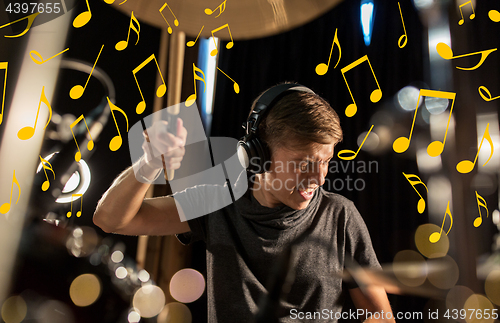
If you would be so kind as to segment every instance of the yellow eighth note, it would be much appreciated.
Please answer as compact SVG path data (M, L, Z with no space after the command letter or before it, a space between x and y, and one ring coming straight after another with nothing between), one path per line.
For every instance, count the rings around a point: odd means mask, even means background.
M133 10L131 13L131 17L129 26L128 30L127 39L125 40L120 41L115 45L115 49L119 51L124 50L128 45L130 34L130 30L132 29L137 35L137 40L135 44L136 46L139 40L140 26L139 22L134 15ZM136 23L137 27L133 24Z
M206 89L205 76L204 72L193 63L193 74L194 80L193 78L194 86L194 91L196 92L188 97L185 103L186 107L190 106L196 101L197 97L197 93L196 80L201 80L204 84L204 93ZM202 74L202 78L195 73L198 72Z
M13 177L11 187L10 199L8 203L5 203L0 206L0 213L5 214L9 212L11 206L12 200L13 191L14 183L17 185L19 193L15 204L17 205L18 202L21 194L21 188L19 183L16 177L15 176L15 169L13 172Z
M234 85L233 83L233 88L236 94L238 94L240 90L238 83L237 83L230 77L219 68L217 66L217 69L232 81L233 81Z
M76 85L72 87L69 94L72 99L78 99L82 96L91 77L94 69L96 65L104 46L104 44L103 44L97 57L89 75L84 87L83 87L80 85Z
M90 138L90 139L87 145L87 149L90 151L93 149L94 145L93 139L92 138L87 124L83 114L78 118L70 125L70 129L72 133L74 139L78 150L75 154L75 162L79 162L81 158L81 152L77 141L73 131L73 127L75 127L79 122L83 120L87 129L88 134Z
M81 13L73 20L73 25L75 28L79 28L83 26L89 22L92 16L88 0L86 0L86 3L88 10Z
M179 23L175 15L166 2L164 4L159 10L160 13L167 24L168 25L168 29L167 30L169 34L172 34L172 29L170 25L165 17L162 12L166 6L169 10L174 18L174 24L175 26L179 26Z
M470 68L456 67L457 69L466 70L474 70L481 66L488 56L493 52L497 50L497 48L487 50L483 51L465 54L461 55L453 56L454 55L452 49L446 44L442 42L441 42L436 45L436 49L439 55L444 59L448 60L458 58L466 57L478 54L481 54L481 58L478 64Z
M403 172L403 174L408 181L412 186L413 188L420 197L420 199L418 203L417 204L417 209L420 214L424 212L426 205L425 200L415 187L415 185L422 184L425 188L428 194L428 188L418 176L413 174L408 174L408 175Z
M450 123L452 113L456 95L456 93L424 89L420 90L410 132L409 137L400 137L395 140L393 144L393 149L396 153L400 153L404 152L408 149L410 144L415 123L419 105L420 98L423 96L438 98L451 99L452 101L447 125L443 141L435 141L429 144L427 148L427 151L430 156L435 157L441 154L444 149L444 146L446 142L447 134Z
M195 40L196 41L188 41L186 44L186 46L191 47L193 47L197 41L204 27L203 25L202 27Z
M4 37L9 38L13 38L20 37L27 33L33 23L35 19L40 13L38 12L35 13L30 15L19 19L13 22L8 23L4 25L0 26L0 29L16 23L25 19L28 19L28 23L26 28L24 31L17 35L10 36L4 35Z
M113 4L115 0L104 0L105 3L109 4ZM128 1L126 0L125 0L120 3L118 4L121 5L126 2Z
M479 217L476 218L473 223L474 227L479 227L482 223L482 215L480 209L481 206L485 208L487 212L487 218L489 213L485 199L476 192L478 191L475 191L476 195L476 198L478 206Z
M407 33L406 31L404 22L401 9L400 3L398 1L398 5L400 14L403 27L404 31L404 35L403 35L399 38L398 43L399 48L402 48L406 46L407 42ZM404 38L403 44L401 44L401 43Z
M494 22L500 22L500 12L496 10L490 10L488 14L489 18Z
M49 102L45 95L44 91L44 87L43 85L41 95L37 112L34 125L33 127L29 126L23 127L23 128L19 130L17 135L19 139L24 140L30 139L33 135L34 135L37 123L41 105L42 101L45 103L48 108L49 112L49 117L43 129L45 129L49 123L51 119L52 115L52 110Z
M488 102L489 101L495 100L499 98L500 98L500 96L499 96L492 98L492 96L489 90L484 86L480 86L478 89L480 95L483 99L484 100ZM486 94L486 95L482 92L483 90ZM485 96L487 95L488 97Z
M66 48L66 49L55 55L45 60L43 58L40 53L39 53L35 50L30 51L29 56L30 54L31 59L37 64L40 65L52 59L65 52L69 50L69 48ZM34 56L34 55L38 57L36 59Z
M129 128L128 118L125 112L110 101L109 97L107 97L108 102L114 122L118 132L118 135L112 138L109 144L109 147L111 151L115 151L119 149L121 147L123 140L118 126L113 111L117 111L121 113L125 117L127 125L127 133Z
M451 212L449 208L449 204L450 202L448 201L444 217L443 216L443 221L440 232L436 232L432 233L429 237L429 241L432 243L435 243L439 241L441 237L442 233L446 218L446 215L449 215L450 219L450 226L447 232L446 233L447 236L452 227L453 223L453 218Z
M357 151L355 152L351 150L343 150L339 151L337 155L339 159L346 160L351 160L357 157L357 155L365 142L374 126L375 125L372 125L363 140ZM341 154L352 154L349 156L341 156Z
M480 143L477 153L475 157L474 162L472 162L469 160L464 160L458 163L456 167L457 171L461 173L467 173L471 172L474 167L484 140L486 138L490 145L490 155L488 159L483 165L483 167L487 164L493 155L494 151L494 146L488 130L489 128L489 122L486 127L485 131Z
M7 78L8 62L0 62L0 70L5 70L4 84L3 87L2 103L2 107L0 113L0 125L2 124L3 118L4 109L5 99L5 94L7 82Z
M137 114L141 114L145 111L146 105L145 100L138 82L136 75L141 69L153 60L155 62L163 84L159 85L156 92L157 97L163 97L166 92L166 85L164 80L159 66L155 56L153 53L150 57L149 57L143 62L136 67L132 72L141 96L142 97L142 101L137 104L136 108L136 112Z
M471 20L475 18L475 14L474 9L472 2L473 1L469 1L464 3L459 6L460 12L462 18L459 20L458 24L461 25L464 23L464 19L462 9L462 7L468 4L470 4L470 5L472 9L472 13L469 17Z
M379 101L382 96L382 92L379 84L372 67L367 55L366 55L352 63L341 69L342 76L343 76L350 94L352 99L353 103L348 106L345 111L346 116L351 117L355 115L357 111L357 106L356 104L348 83L346 79L344 74L352 69L357 66L366 61L368 63L378 88L372 91L370 98L371 102L375 103Z
M336 64L334 68L335 69L339 63L341 58L341 48L340 44L338 40L337 33L338 27L335 32L334 38L331 49L329 57L328 62L327 64L321 63L316 66L315 71L318 75L323 75L327 73L329 66L333 50L335 43L338 47L339 51L339 56Z
M46 160L39 155L43 169L44 172L47 179L48 180L44 181L41 187L41 188L43 191L47 191L50 186L50 182L47 174L46 169L52 172L55 180L55 173L53 169L51 164ZM47 164L48 166L44 165Z
M204 12L208 15L212 15L218 8L220 12L219 13L215 18L219 17L225 10L227 0L224 0L218 7L213 10L209 9L211 8L206 8Z
M80 217L82 213L83 199L83 195L81 194L72 194L71 199L70 207L71 206L69 213L68 211L67 214L67 218L69 218L72 216L72 212L73 200L74 197L80 197L80 209L76 214L77 217Z
M229 49L230 49L233 47L234 43L230 30L230 28L228 24L226 24L222 26L211 31L213 40L214 41L215 49L212 50L210 54L212 56L213 56L217 55L218 51L217 49L217 45L215 42L215 38L214 33L219 31L225 28L227 28L231 41L226 44L226 48Z

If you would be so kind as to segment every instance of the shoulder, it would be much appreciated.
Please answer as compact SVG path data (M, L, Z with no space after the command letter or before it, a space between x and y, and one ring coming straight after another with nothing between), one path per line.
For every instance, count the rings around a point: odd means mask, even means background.
M320 206L325 207L338 211L342 211L350 213L354 211L357 212L357 210L353 202L347 198L339 194L331 192L326 191L322 188L320 188Z

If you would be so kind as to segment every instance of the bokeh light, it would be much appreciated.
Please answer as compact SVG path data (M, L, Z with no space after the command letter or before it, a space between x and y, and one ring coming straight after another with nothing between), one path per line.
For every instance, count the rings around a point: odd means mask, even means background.
M429 240L430 235L435 232L440 232L440 227L434 224L423 224L418 227L415 233L415 240L416 246L419 252L423 255L428 258L435 258L444 257L448 253L449 247L449 240L447 235L443 232L440 239L435 243L431 243Z
M497 305L500 305L500 270L494 270L490 272L486 278L485 283L485 293L487 297L488 297L490 301Z
M120 266L115 270L115 274L118 279L123 279L127 277L128 273L127 269L125 267L121 266Z
M162 310L165 304L165 295L162 289L157 286L153 285L145 285L137 290L133 297L133 306L138 312L143 317L148 318L153 317L159 314Z
M203 294L205 287L205 280L202 274L197 271L193 269L183 269L174 274L170 282L170 293L174 299L180 302L184 303L188 303L192 302L196 300Z
M492 311L494 308L493 304L483 295L478 294L474 294L469 297L465 303L464 308L467 311L467 315L465 319L467 323L486 323L495 322L491 315ZM485 312L487 309L490 314L490 318L486 319L484 314Z
M82 274L74 279L70 286L69 292L71 299L75 305L82 307L88 306L94 303L99 297L101 293L101 283L98 277L92 274Z
M35 315L36 317L36 322L41 323L75 323L74 315L70 308L67 305L60 301L54 300L48 300L48 301L41 303Z
M427 110L432 114L439 114L445 111L447 108L449 104L449 100L445 98L427 97L425 97L425 105Z
M407 286L414 287L422 285L425 281L427 276L427 265L424 258L418 253L412 250L402 250L396 254L393 260L393 267L394 273L399 281L403 284Z
M173 302L166 305L162 312L158 316L157 323L192 323L192 315L189 309L185 304Z
M471 289L465 286L457 285L450 289L447 294L446 299L446 307L451 310L456 309L463 309L465 304L465 303L469 297L473 295L474 293Z
M21 296L12 296L7 298L3 304L1 310L1 317L5 323L19 323L23 321L26 316L27 312L27 304Z
M111 260L116 263L120 263L124 258L124 254L119 250L117 250L113 252L111 256Z
M397 99L399 104L401 108L407 111L411 111L415 110L417 106L417 102L419 95L420 90L417 88L413 86L406 86L398 91L397 95ZM419 107L422 103L421 99L419 103L418 101Z
M129 313L127 318L129 323L137 323L139 322L141 318L140 314L136 311L135 310L131 310Z
M458 266L454 260L448 254L442 258L431 260L428 261L429 268L435 268L435 270L429 270L428 276L428 280L435 286L441 289L449 289L453 287L457 283L459 276L459 270Z

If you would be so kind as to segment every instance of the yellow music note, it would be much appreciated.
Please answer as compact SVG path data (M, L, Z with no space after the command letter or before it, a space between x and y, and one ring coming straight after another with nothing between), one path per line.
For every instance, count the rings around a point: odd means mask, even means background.
M168 25L168 29L167 30L169 34L172 34L172 29L170 25L165 17L162 12L165 7L169 7L168 8L174 18L174 24L175 26L179 26L179 23L175 15L166 2L164 4L159 10L160 13L167 24Z
M489 128L489 122L486 127L485 131L480 143L477 153L475 157L474 162L472 162L469 160L464 160L458 163L456 167L457 171L461 173L467 173L471 172L474 167L484 140L486 138L490 145L490 149L491 149L489 158L488 159L483 165L483 167L488 163L492 156L494 152L494 146L488 130Z
M212 15L218 8L220 12L215 18L219 17L225 10L227 0L224 0L218 7L213 10L209 9L211 8L206 8L204 12L208 15Z
M417 205L417 209L420 214L424 212L426 205L425 200L415 187L415 185L422 184L425 188L428 194L428 188L418 176L413 174L408 174L408 175L403 172L403 174L408 181L409 182L420 197L420 199ZM416 179L411 179L411 178L415 178Z
M163 83L157 89L156 93L157 97L163 97L166 92L166 85L162 75L162 73L159 66L155 56L153 53L150 57L149 57L132 71L135 80L137 84L138 89L139 89L142 100L137 106L136 109L136 113L141 115L144 111L146 107L146 103L137 79L135 74L139 71L146 65L153 60L155 61L157 68Z
M343 150L339 151L337 155L339 159L346 160L351 160L357 157L357 155L359 152L370 133L374 126L375 125L372 125L363 140L357 151L355 152L351 150ZM352 154L351 156L346 156L344 157L340 155L342 154L347 154L345 153Z
M73 199L75 197L80 197L80 211L77 211L76 216L79 217L80 217L82 213L83 201L83 195L81 194L72 194L71 199L71 204L70 202L71 207L69 212L67 212L67 216L69 219L72 215L72 211Z
M50 184L49 179L47 174L46 169L52 172L55 180L55 173L53 169L51 164L46 160L39 155L43 169L44 172L47 179L42 185L41 188L43 191L47 191L50 186ZM44 165L47 164L48 164L48 166Z
M36 64L40 65L46 62L63 53L69 50L69 48L66 48L66 49L55 55L45 60L43 58L40 53L39 53L35 50L30 51L30 53L29 54L31 58ZM34 55L35 55L40 59L35 58Z
M196 41L188 41L186 45L189 47L193 47L197 41L204 27L203 25L202 27L195 40Z
M14 182L17 186L19 191L19 195L18 196L15 204L17 205L18 202L21 194L21 188L19 183L16 177L15 176L15 169L13 172L13 178L11 188L10 198L9 203L5 203L0 206L0 213L5 214L8 212L9 212L12 200L13 188Z
M342 76L343 76L350 94L353 101L353 103L348 106L345 111L346 116L351 117L356 114L357 110L357 106L347 81L344 74L348 71L366 61L368 62L370 68L376 82L378 88L371 92L370 98L371 102L375 103L379 101L382 96L382 92L379 84L372 67L367 55L366 55L352 63L341 69Z
M335 69L339 63L341 58L341 48L340 44L338 40L337 33L338 27L335 32L334 38L331 49L329 57L328 62L327 64L321 63L316 66L315 71L318 75L323 75L327 73L329 66L333 50L335 43L338 47L339 51L339 55L338 60L334 68Z
M113 112L113 111L117 111L121 113L125 117L127 125L127 133L129 127L128 118L125 112L121 109L112 103L109 99L109 97L107 97L108 102L111 112L111 114L115 123L118 133L118 135L112 138L109 144L109 147L111 151L115 151L119 149L121 147L123 140L117 124L115 116Z
M215 49L211 51L210 55L213 56L217 55L218 51L217 49L217 45L215 42L215 38L214 33L219 31L227 27L229 35L231 39L231 41L226 44L226 48L229 49L230 49L233 47L234 43L230 30L230 28L228 24L226 24L222 26L211 31L215 47Z
M193 63L193 75L194 89L195 93L189 96L186 101L185 103L186 107L190 106L196 101L197 97L197 93L196 80L199 80L203 82L205 87L204 88L204 93L206 89L205 76L204 72ZM202 77L198 76L195 72L199 72L204 76Z
M76 17L75 18L73 22L73 26L76 28L79 28L83 26L89 22L92 16L88 0L86 0L86 3L88 10L81 13Z
M235 92L236 93L238 94L240 90L239 85L230 77L219 68L217 66L217 69L221 72L227 77L234 83L233 88Z
M484 100L488 102L489 101L495 100L499 98L500 98L500 96L499 96L492 98L491 94L488 89L484 86L480 86L478 89L480 95L483 99ZM483 90L488 96L487 98L485 94L483 94L481 90Z
M75 162L79 162L81 158L81 152L79 147L75 136L73 131L73 127L74 127L83 119L84 122L88 132L90 139L90 140L87 145L87 149L90 151L94 148L94 143L92 137L85 119L84 115L83 114L78 118L70 125L70 129L72 133L74 139L78 150L75 154Z
M134 15L133 10L131 13L131 17L128 32L127 39L125 40L120 41L115 45L115 49L119 51L124 50L128 45L130 34L130 30L132 29L137 35L137 40L135 44L136 46L139 40L140 26L139 22ZM134 21L137 26L136 28L134 24L134 23Z
M409 147L411 140L414 127L419 105L419 101L421 96L428 96L438 98L451 99L452 101L451 107L445 134L443 142L439 141L435 141L429 144L427 148L427 151L430 156L435 157L441 154L444 148L445 143L450 122L454 103L455 101L456 93L440 91L424 89L420 89L419 95L411 128L410 132L409 137L400 137L395 140L393 144L393 150L397 153L401 153L406 151Z
M0 62L0 70L5 70L4 84L3 87L2 103L2 107L0 113L0 125L1 125L3 121L3 117L5 101L5 94L7 82L7 78L8 62Z
M462 9L462 7L468 4L470 4L473 12L469 17L471 20L475 18L475 14L473 6L472 1L468 1L459 6L460 13L462 18L459 20L458 24L461 25L464 23L464 19Z
M482 64L489 55L493 52L497 50L497 48L487 50L478 52L471 53L455 56L453 56L453 52L452 49L446 44L441 42L436 45L436 49L439 55L444 59L448 60L457 58L466 57L478 54L481 54L481 58L479 63L472 67L468 68L458 67L457 65L456 69L467 70L474 70L481 66Z
M49 112L49 117L46 124L43 129L45 129L49 123L51 119L52 115L52 110L50 104L47 99L44 92L44 87L43 85L40 99L36 117L34 127L29 126L23 127L23 128L19 130L17 135L19 139L24 140L30 139L34 134L35 132L36 127L42 101L45 103L48 108Z
M490 10L488 14L489 18L494 22L500 22L500 12L499 12L496 10Z
M402 23L404 30L404 35L403 35L399 38L398 43L399 48L402 48L406 46L407 42L407 33L406 31L404 22L400 5L399 1L398 4L398 5L401 18ZM404 38L404 41L402 45L401 42L403 40Z
M73 99L78 99L82 96L91 77L94 69L102 51L104 46L104 44L103 44L97 57L89 75L84 87L83 87L80 85L76 85L72 87L69 93L70 97Z
M432 233L429 237L429 241L432 243L435 243L439 241L441 237L442 233L446 218L446 215L449 215L450 219L450 226L447 232L446 233L447 236L452 227L453 223L453 218L451 212L449 208L449 202L450 204L449 200L448 202L444 217L443 216L443 221L440 232L436 232Z
M473 223L474 227L479 227L482 223L482 215L480 209L481 205L482 206L486 209L488 218L489 212L487 206L486 200L475 191L476 195L476 198L478 206L479 217L476 218ZM482 201L479 200L481 199Z
M30 15L19 19L13 22L5 24L6 25L0 26L0 29L16 23L22 20L27 19L28 19L28 23L26 29L21 33L17 35L10 36L4 35L4 37L9 38L13 38L20 37L27 33L33 23L35 19L40 13L38 12L35 13Z
M105 3L109 4L113 4L115 0L104 0ZM125 0L120 3L118 4L121 5L126 2L128 1L126 0Z

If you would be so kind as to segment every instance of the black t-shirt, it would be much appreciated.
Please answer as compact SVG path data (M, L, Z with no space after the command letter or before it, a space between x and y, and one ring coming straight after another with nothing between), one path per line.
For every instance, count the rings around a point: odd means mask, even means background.
M207 280L208 318L209 322L251 322L258 310L259 302L267 292L266 287L273 269L283 252L290 244L294 243L292 264L294 279L289 291L280 302L280 322L298 322L291 317L292 312L320 312L324 310L336 312L341 312L345 290L354 286L344 284L340 275L343 271L346 262L353 261L361 266L380 268L364 221L352 202L338 194L327 192L320 187L304 210L294 210L287 206L268 208L263 206L249 193L239 199L235 203L205 216L188 221L191 232L177 236L183 244L203 239L206 243L207 253ZM203 207L203 203L212 201L217 195L217 189L208 186L185 190L174 195L177 203L181 205L184 213L189 214L191 208Z

